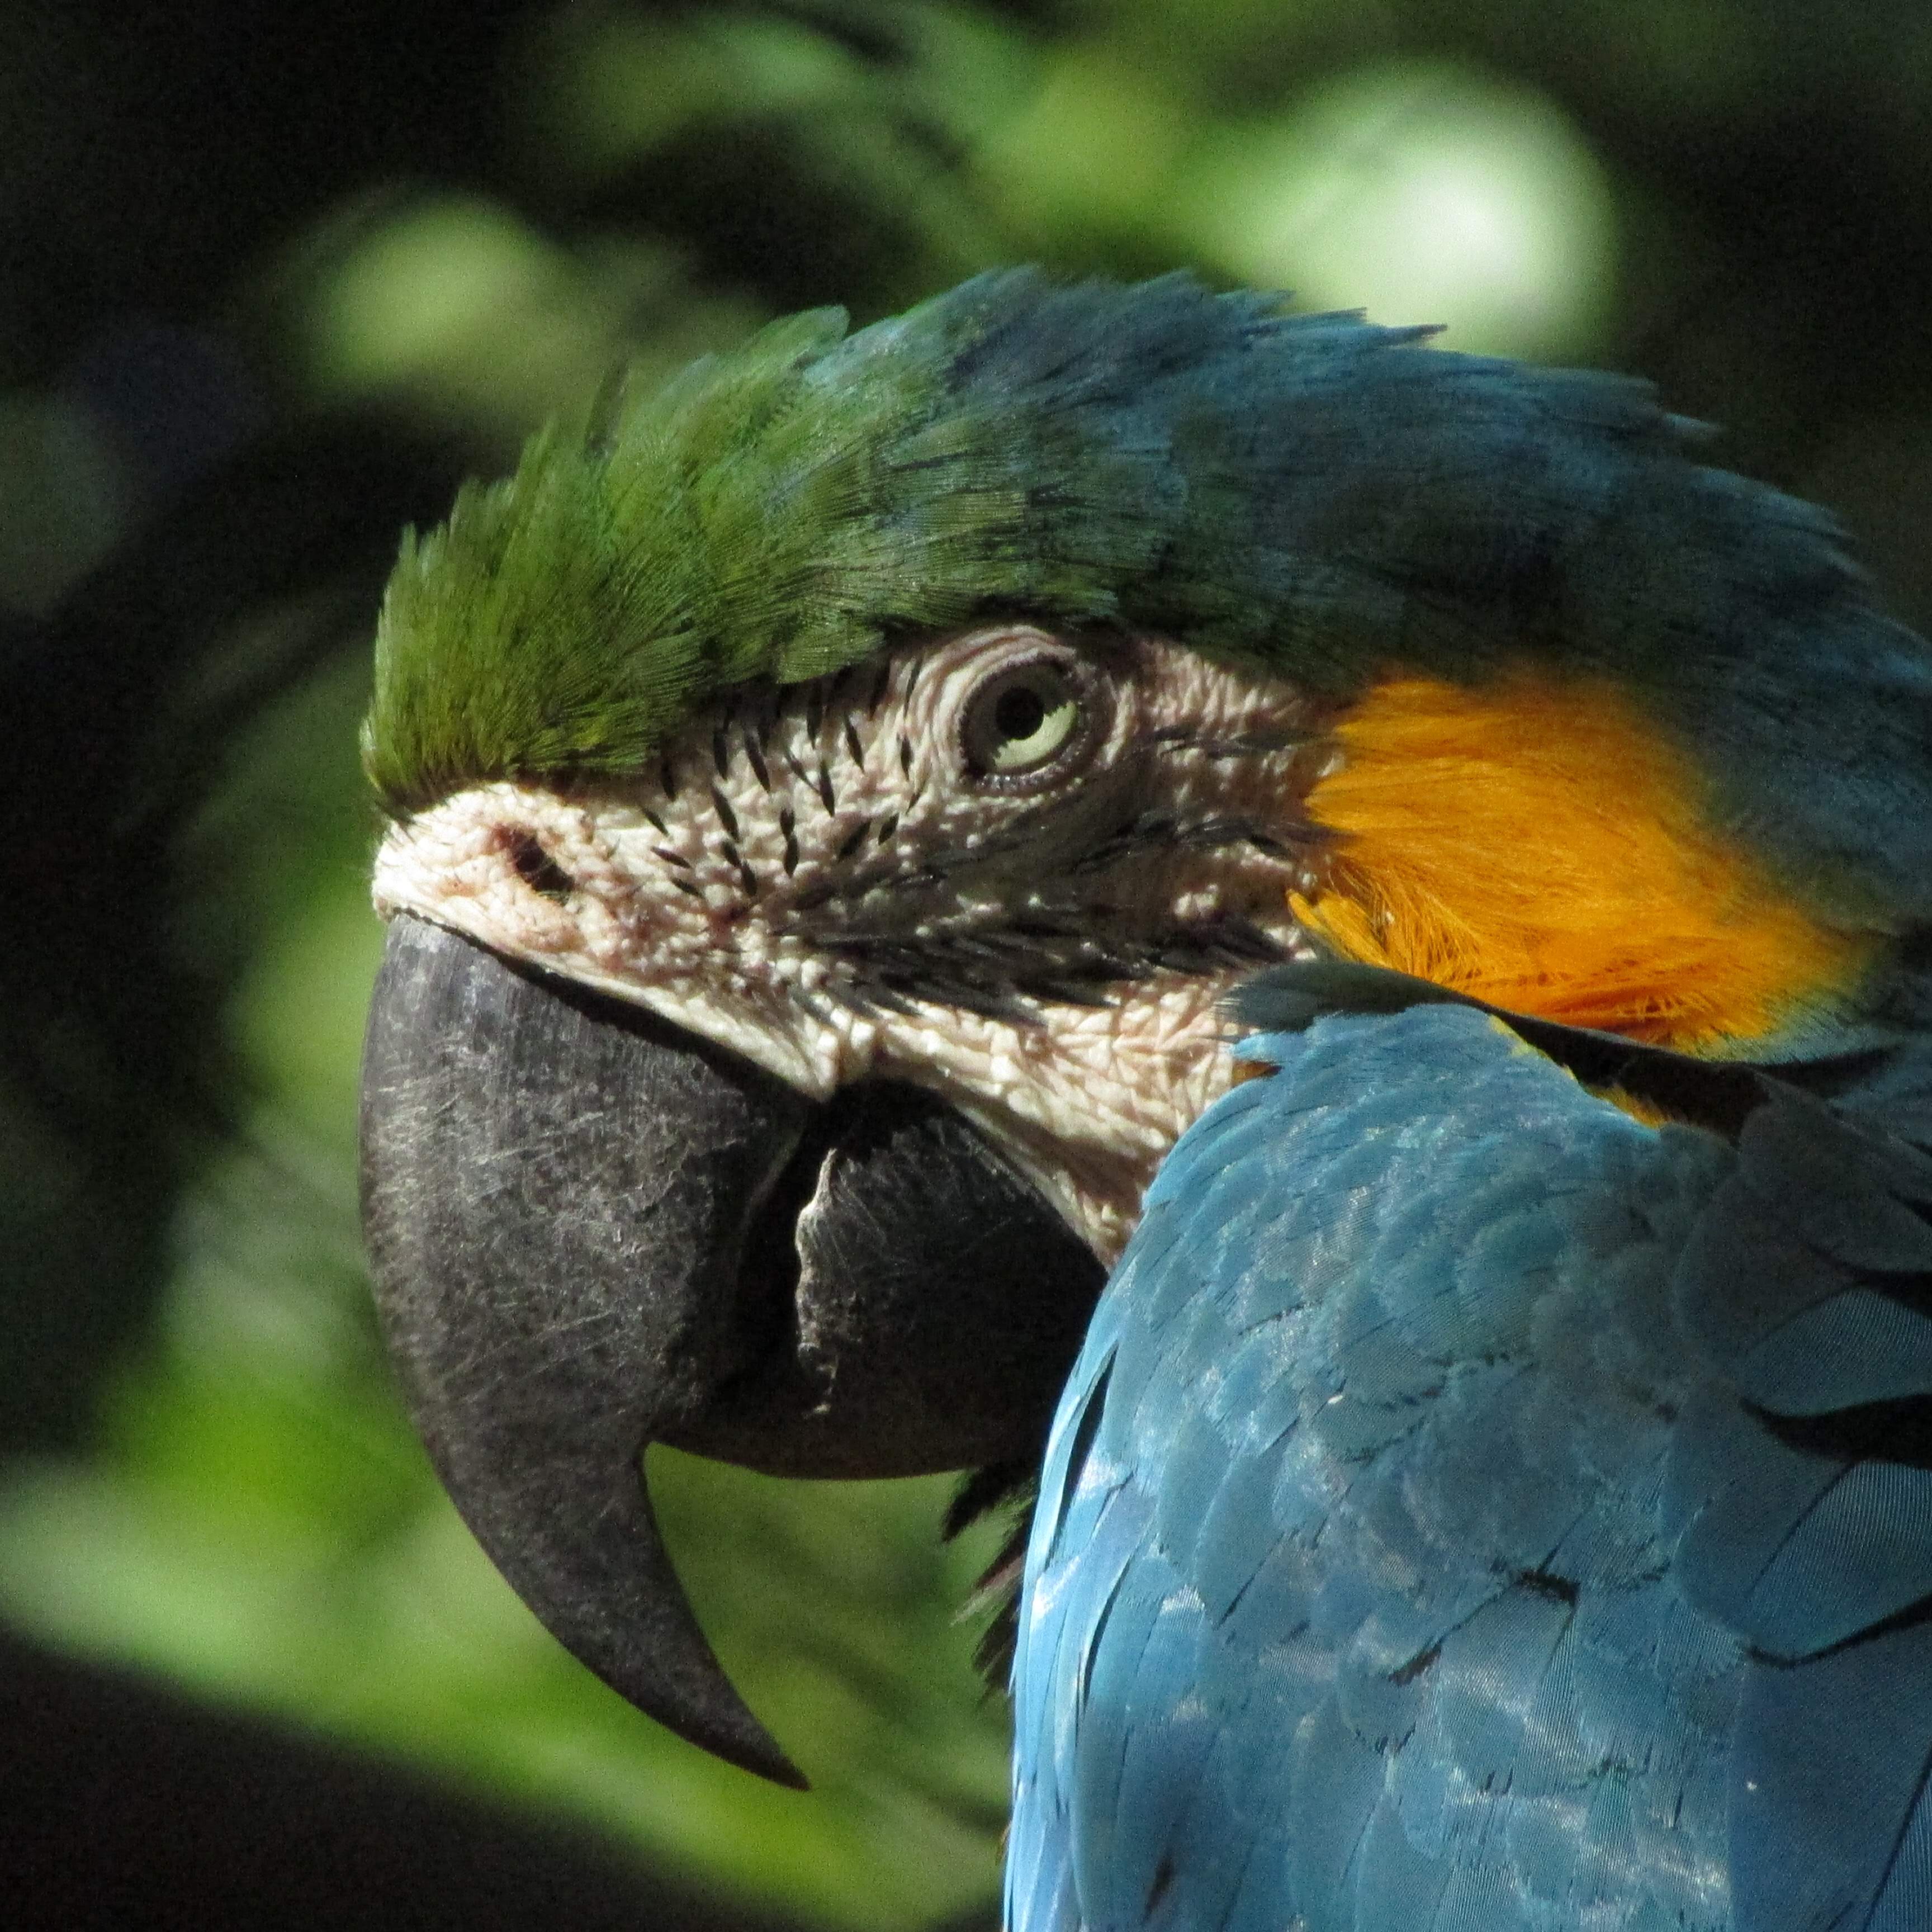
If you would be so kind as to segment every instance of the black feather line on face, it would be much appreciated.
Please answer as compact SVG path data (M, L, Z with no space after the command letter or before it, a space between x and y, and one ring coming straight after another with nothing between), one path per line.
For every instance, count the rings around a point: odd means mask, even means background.
M761 736L754 727L747 725L743 735L744 748L755 778L762 790L769 794L772 788L768 764L765 757Z
M1254 733L1222 737L1210 737L1197 734L1190 726L1171 726L1150 733L1147 742L1165 749L1188 752L1216 761L1287 751L1318 741L1311 734L1292 732Z
M898 998L1030 1022L1034 1016L1015 1000L1045 1005L1102 1006L1106 989L1143 981L1162 971L1194 976L1277 963L1287 956L1280 942L1248 920L1223 916L1136 929L1119 914L1121 929L1111 933L1095 930L1109 914L1090 907L1070 910L1061 920L1034 917L1024 925L908 938L885 932L830 932L814 936L818 949L842 962L844 983L862 998L881 992Z
M1243 846L1274 856L1286 856L1295 844L1310 846L1329 842L1324 829L1302 821L1264 823L1247 817L1210 818L1187 822L1166 811L1150 810L1143 813L1074 862L1074 870L1089 872L1111 866L1134 854L1160 848L1210 850Z

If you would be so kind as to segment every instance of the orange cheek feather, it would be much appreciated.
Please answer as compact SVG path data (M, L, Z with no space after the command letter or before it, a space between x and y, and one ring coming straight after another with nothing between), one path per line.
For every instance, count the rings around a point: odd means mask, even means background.
M1336 728L1341 761L1310 794L1309 815L1340 836L1319 890L1289 900L1297 918L1345 956L1427 978L1506 1008L1694 1052L1762 1037L1853 982L1872 952L1870 939L1822 925L1797 904L1760 864L1714 830L1701 812L1702 788L1690 763L1616 691L1598 682L1556 684L1519 674L1474 690L1424 678L1396 679L1374 688Z

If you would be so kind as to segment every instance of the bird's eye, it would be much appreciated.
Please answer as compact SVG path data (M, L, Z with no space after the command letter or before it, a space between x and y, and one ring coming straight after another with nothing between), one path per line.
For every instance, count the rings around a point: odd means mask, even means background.
M971 696L964 709L962 729L963 747L968 766L979 776L993 780L1035 775L1072 754L1085 738L1081 694L1067 668L1048 660L1036 659L997 672Z

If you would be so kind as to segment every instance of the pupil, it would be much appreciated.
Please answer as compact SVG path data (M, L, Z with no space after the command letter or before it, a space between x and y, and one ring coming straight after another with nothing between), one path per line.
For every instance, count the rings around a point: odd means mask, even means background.
M1046 706L1036 692L1018 686L1001 694L994 706L994 724L1000 735L1008 740L1025 740L1036 734L1046 717Z

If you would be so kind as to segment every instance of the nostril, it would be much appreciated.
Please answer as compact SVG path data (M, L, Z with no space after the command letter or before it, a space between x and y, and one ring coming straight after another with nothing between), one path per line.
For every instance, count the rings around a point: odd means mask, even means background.
M522 831L506 834L504 848L512 865L526 885L542 896L559 903L568 900L577 890L577 884L570 874L561 867L533 835Z

